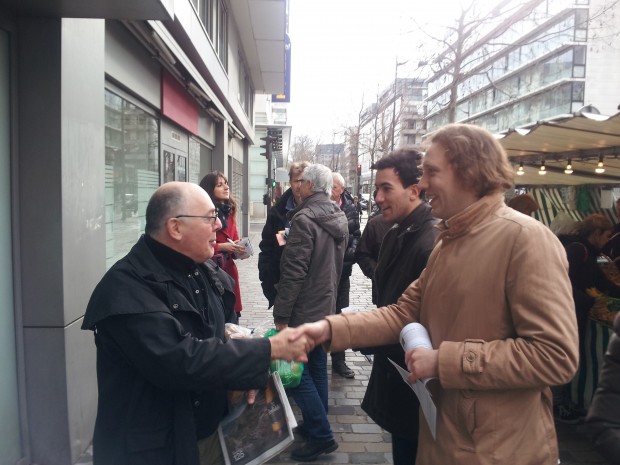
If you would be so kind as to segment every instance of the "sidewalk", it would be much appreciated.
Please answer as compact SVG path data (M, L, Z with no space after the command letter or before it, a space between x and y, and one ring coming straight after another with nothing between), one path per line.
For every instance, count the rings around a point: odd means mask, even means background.
M360 354L349 350L346 354L348 364L355 372L355 379L346 379L333 375L329 366L328 375L330 380L329 401L329 419L339 446L337 452L320 456L314 464L392 464L391 443L390 435L372 422L360 406L371 369L370 363ZM241 325L253 327L266 320L272 321L271 311L267 309L267 302L262 293L257 269L260 235L264 224L252 223L250 227L250 236L256 254L249 259L237 262L244 309L241 318ZM585 426L557 424L561 461L561 465L605 465L604 461L593 449L587 438ZM370 282L362 273L358 266L354 266L351 281L350 305L372 307ZM288 450L283 452L268 463L272 465L294 464L290 457L291 446ZM91 447L78 462L81 465L92 465Z

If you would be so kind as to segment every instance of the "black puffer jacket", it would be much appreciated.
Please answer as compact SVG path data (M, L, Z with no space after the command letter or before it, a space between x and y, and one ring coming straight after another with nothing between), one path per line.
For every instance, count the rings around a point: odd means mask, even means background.
M258 258L258 263L259 277L264 295L267 299L269 303L269 307L273 306L277 294L276 285L279 281L280 277L280 261L283 249L278 243L276 239L276 234L280 231L285 229L287 222L286 214L295 208L293 199L292 190L288 189L281 197L277 203L269 210L266 221L262 231L262 237L259 244L260 252Z
M382 307L396 302L408 286L419 277L426 264L439 232L434 226L439 222L431 215L431 208L423 202L403 222L389 230L383 240L375 272L378 295L377 307ZM404 361L404 352L400 344L374 348L375 355L370 378L362 405L363 410L380 426L391 433L404 438L418 437L418 417L416 413L419 405L417 398L403 381L396 369L388 362L388 357L406 369Z
M127 255L108 271L94 290L87 308L82 329L94 330L97 349L97 372L99 396L93 443L94 465L199 465L197 440L213 433L227 410L226 391L260 388L266 384L271 352L269 341L265 339L232 340L224 344L224 322L236 320L231 303L225 295L233 299L231 279L212 264L196 265L189 259L147 237L143 236ZM195 283L198 292L190 291Z
M598 386L586 420L592 434L592 438L597 451L612 465L620 465L620 313L614 319L614 329L615 333L610 340L603 364Z
M341 197L341 202L340 209L345 213L347 220L347 224L349 235L347 247L345 254L341 279L349 277L352 272L352 268L355 262L355 252L361 236L359 217L358 211L355 206L352 195L348 191L344 191Z

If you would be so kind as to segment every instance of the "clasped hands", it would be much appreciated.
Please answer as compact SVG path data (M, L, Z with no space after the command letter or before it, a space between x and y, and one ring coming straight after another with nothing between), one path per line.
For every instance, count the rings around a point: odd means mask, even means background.
M295 328L284 327L278 334L269 339L280 338L272 343L272 359L294 360L307 363L307 354L317 346L332 339L331 326L327 320L322 320L312 323L304 324ZM409 372L408 381L413 383L420 379L438 377L438 350L418 348L406 352L405 357L406 366Z

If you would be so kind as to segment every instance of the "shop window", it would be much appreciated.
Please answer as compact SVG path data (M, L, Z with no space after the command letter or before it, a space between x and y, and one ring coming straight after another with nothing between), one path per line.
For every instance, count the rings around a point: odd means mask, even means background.
M146 205L152 194L159 185L159 123L157 119L135 104L106 89L105 96L105 211L106 237L106 264L108 268L126 254L144 230Z
M174 181L180 181L184 182L187 181L187 159L184 155L176 154L165 149L163 152L164 158L164 183Z
M18 386L18 357L15 333L16 328L15 317L16 312L13 287L15 272L13 257L15 244L12 243L13 228L12 219L11 151L10 136L11 123L10 112L10 33L0 28L0 121L4 122L0 126L0 294L0 375L2 379L2 387L0 391L0 412L2 412L2 433L0 437L0 463L7 464L22 463L21 432Z

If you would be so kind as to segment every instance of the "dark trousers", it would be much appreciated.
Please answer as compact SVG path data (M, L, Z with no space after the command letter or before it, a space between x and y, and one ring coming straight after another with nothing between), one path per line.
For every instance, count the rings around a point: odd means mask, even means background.
M336 314L340 314L342 309L349 306L350 283L350 279L348 276L340 279L338 287L336 305ZM340 352L335 352L331 353L332 366L336 363L345 361L345 355L344 351Z
M392 445L393 461L394 465L413 465L415 464L418 445L418 438L408 439L396 436L392 434Z

